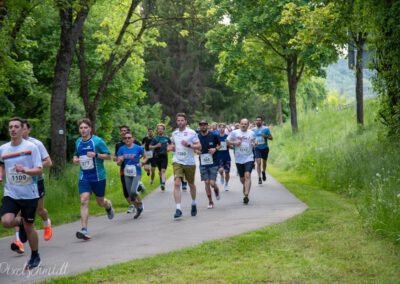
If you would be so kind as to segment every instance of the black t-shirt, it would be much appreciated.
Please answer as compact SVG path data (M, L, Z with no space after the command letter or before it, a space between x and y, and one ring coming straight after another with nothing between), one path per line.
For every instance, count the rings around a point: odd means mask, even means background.
M154 153L156 157L165 156L167 155L168 144L171 144L171 141L169 137L163 136L157 136L159 135L155 136L151 143L151 145L155 145L159 143L161 143L161 147L158 147L154 149Z
M212 148L216 148L220 143L218 137L214 134L210 132L209 131L207 135L202 135L200 132L198 135L200 142L202 147L201 154L205 154L209 152L207 151ZM216 151L213 155L213 164L208 166L216 166L218 161L217 156L218 151Z
M152 141L154 137L151 137L151 138L148 136L147 136L143 138L142 141L142 145L145 144L145 147L144 147L146 151L147 151L151 150L149 148L149 146Z

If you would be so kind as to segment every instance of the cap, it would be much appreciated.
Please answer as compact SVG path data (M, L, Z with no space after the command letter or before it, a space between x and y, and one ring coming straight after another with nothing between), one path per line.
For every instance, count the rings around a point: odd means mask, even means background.
M199 121L199 125L203 124L207 124L208 126L208 124L207 120L203 119Z

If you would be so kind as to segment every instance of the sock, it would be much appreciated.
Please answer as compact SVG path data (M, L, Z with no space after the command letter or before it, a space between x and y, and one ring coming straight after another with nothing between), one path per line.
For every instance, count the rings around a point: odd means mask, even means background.
M181 209L181 204L179 203L177 204L176 205L176 209L182 210Z
M82 227L81 231L86 231L87 233L87 228L86 227Z
M16 232L16 240L19 241L20 241L19 234L19 232Z
M45 220L47 221L43 221L44 227L47 227L51 225L50 219Z
M196 200L192 200L192 205L196 205Z
M38 250L34 250L36 251L32 250L32 252L31 257L35 257L39 255L38 252Z

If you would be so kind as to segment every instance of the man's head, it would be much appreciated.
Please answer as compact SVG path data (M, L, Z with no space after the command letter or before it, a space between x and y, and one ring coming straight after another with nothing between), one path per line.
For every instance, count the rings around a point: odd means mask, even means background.
M240 120L240 129L244 132L248 130L249 123L248 119L244 118Z
M263 124L263 117L261 116L257 116L256 119L256 125L257 127L261 127Z
M216 122L213 122L211 125L211 130L215 132L218 128L218 126Z
M187 123L187 117L185 113L178 113L176 116L176 122L179 128L182 129L186 127Z
M134 138L134 137L130 131L129 131L125 133L123 137L124 143L129 146L131 146L133 144Z
M219 123L218 127L219 127L220 134L224 134L225 132L226 125L223 123Z
M240 123L235 123L234 128L235 129L240 129Z
M26 139L28 138L31 131L31 127L29 121L26 119L24 119L23 122L23 138Z
M152 128L148 128L148 135L149 137L153 137L154 133L154 129Z
M9 132L11 139L17 139L22 138L23 134L23 125L24 121L22 118L16 117L14 117L9 120Z
M165 124L161 123L157 124L157 132L159 136L160 134L160 136L164 134L166 128Z
M91 135L92 129L92 124L90 120L91 119L85 118L81 119L78 122L79 131L82 137L85 138L89 137Z
M207 133L208 129L208 122L204 119L203 119L199 121L199 124L200 132L205 133Z
M120 136L122 140L123 139L125 134L125 133L130 132L130 131L129 127L125 125L121 125L119 128L120 132Z

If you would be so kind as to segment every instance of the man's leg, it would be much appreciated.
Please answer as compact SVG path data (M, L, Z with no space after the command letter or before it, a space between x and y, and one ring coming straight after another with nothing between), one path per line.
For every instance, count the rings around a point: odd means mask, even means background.
M82 192L80 196L81 207L80 210L81 220L81 224L82 228L86 228L87 230L89 213L88 205L90 197L90 192Z

